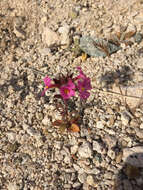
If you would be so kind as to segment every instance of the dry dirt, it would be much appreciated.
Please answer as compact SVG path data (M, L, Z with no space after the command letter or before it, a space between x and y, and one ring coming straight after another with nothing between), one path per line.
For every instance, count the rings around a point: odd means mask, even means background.
M0 190L58 190L79 189L88 190L92 189L103 190L113 189L122 190L141 190L143 183L142 173L139 179L131 181L126 178L120 178L120 171L125 164L124 147L128 152L131 147L141 146L143 142L143 129L142 125L143 119L142 103L138 98L126 99L130 107L126 106L124 101L121 95L114 97L112 91L116 91L121 94L121 90L113 87L115 73L119 77L120 85L133 85L132 92L128 95L141 96L143 87L143 40L139 43L133 42L133 46L126 46L122 43L122 49L111 56L105 58L88 56L84 61L80 52L76 57L72 50L74 39L89 34L101 38L108 38L116 32L127 30L131 31L135 30L139 33L143 35L143 0L34 0L0 0L0 108ZM51 117L58 118L55 108L51 103L53 97L52 92L47 92L47 97L43 98L39 98L39 94L43 88L43 78L47 73L51 77L61 72L65 73L67 68L75 73L76 66L81 66L83 70L91 79L93 88L85 110L84 123L79 134L59 134L58 130L51 127ZM120 182L116 186L115 180ZM110 88L110 93L107 92L107 88ZM60 30L64 31L62 36ZM132 107L137 109L131 110ZM134 170L138 172L138 168Z

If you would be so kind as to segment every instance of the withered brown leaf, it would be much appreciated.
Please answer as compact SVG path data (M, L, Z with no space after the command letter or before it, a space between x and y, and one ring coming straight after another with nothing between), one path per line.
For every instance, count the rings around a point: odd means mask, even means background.
M94 40L94 45L99 49L105 53L108 57L110 56L107 46L106 46L102 43L103 44L99 43L96 43Z
M132 37L136 34L136 31L130 31L126 33L125 32L124 39L124 40L128 39Z
M63 122L62 120L57 120L51 123L53 124L51 125L56 126L61 126Z

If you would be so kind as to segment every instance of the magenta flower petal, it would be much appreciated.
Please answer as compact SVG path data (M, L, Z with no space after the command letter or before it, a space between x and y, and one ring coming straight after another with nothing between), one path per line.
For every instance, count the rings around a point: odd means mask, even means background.
M75 91L70 88L69 88L65 86L64 86L60 88L60 93L64 100L65 99L69 99L70 97L75 95Z
M81 99L87 99L90 95L91 94L87 91L85 91L79 94L79 95Z
M47 75L44 79L44 82L45 86L48 86L48 88L51 84L51 80Z
M77 68L80 73L76 78L78 79L82 78L86 78L86 76L83 72L81 68L82 67L77 67Z
M90 81L90 78L85 77L84 79L78 81L77 87L79 91L79 95L81 98L82 99L87 99L90 95L91 94L87 91L92 89Z
M75 91L72 89L75 89L75 85L70 79L67 84L68 85L63 85L60 89L60 93L64 100L65 99L69 99L70 97L75 95Z
M47 75L44 79L45 88L41 94L41 96L44 96L45 93L48 89L49 88L53 86L53 84L51 84L51 80L52 81Z
M79 90L83 91L86 90L91 90L92 89L90 81L90 78L86 78L82 80L79 80L78 82L78 86L77 86Z
M69 80L67 84L67 86L71 88L71 89L75 89L75 84L71 81L73 80Z
M49 89L47 88L46 88L42 91L41 96L44 96L46 91Z
M79 80L78 83L78 87L79 89L90 90L92 89L90 81L90 78L84 78L83 80Z

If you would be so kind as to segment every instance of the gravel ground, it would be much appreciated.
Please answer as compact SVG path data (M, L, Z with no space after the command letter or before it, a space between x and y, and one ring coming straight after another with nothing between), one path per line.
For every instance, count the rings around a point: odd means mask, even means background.
M0 0L0 70L1 68L0 80L0 190L93 190L143 190L143 184L143 111L142 99L122 96L113 92L121 93L121 89L124 96L125 87L132 87L131 96L142 97L143 81L143 39L139 43L136 39L132 45L126 45L121 41L121 49L112 55L106 58L89 56L84 60L80 53L76 55L73 51L73 41L85 35L95 36L99 38L108 38L115 33L125 31L129 32L135 31L143 35L143 0L137 0L44 0L39 0L35 1L31 0ZM86 103L79 133L66 132L60 133L58 129L52 126L52 121L60 118L59 113L55 110L55 106L53 102L54 91L47 91L44 97L38 96L44 88L43 78L47 75L52 78L57 76L60 73L66 73L67 70L77 74L76 66L80 66L86 75L91 78L92 88L91 93ZM73 109L77 109L80 105L80 101L77 97ZM117 80L120 87L117 88Z

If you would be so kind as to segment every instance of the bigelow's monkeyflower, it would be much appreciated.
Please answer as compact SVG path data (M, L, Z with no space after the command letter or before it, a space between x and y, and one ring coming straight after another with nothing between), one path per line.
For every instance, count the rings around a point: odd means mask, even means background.
M70 97L75 96L75 91L78 91L79 93L80 98L83 100L83 99L87 99L90 95L89 91L87 91L92 89L91 85L90 78L85 75L80 67L77 67L80 73L77 77L73 78L73 74L67 74L66 76L62 75L61 74L59 78L54 78L53 81L55 83L52 83L52 80L47 75L44 79L45 88L43 92L42 93L42 97L48 89L53 88L58 88L60 93L60 95L64 100L68 100Z
M73 74L68 74L66 75L60 74L59 77L54 78L52 79L48 76L45 77L44 80L45 87L41 95L43 96L48 89L54 88L58 88L59 92L59 94L57 94L53 97L58 98L62 98L63 102L61 103L56 103L55 101L56 105L57 111L59 111L62 117L62 119L61 120L57 120L54 122L53 123L54 126L58 126L61 131L63 131L66 129L69 131L75 132L79 132L80 131L79 124L80 126L81 115L80 115L82 108L82 106L79 107L79 111L73 109L72 111L68 109L69 108L68 101L71 97L75 96L75 95L77 91L79 96L82 101L82 103L85 102L90 95L91 85L90 78L85 75L80 67L77 67L78 71L79 71L79 75L77 75L74 79ZM74 116L73 114L73 110L74 112L75 110Z

